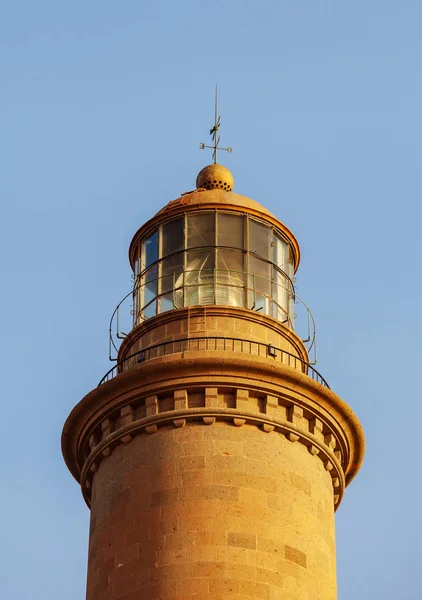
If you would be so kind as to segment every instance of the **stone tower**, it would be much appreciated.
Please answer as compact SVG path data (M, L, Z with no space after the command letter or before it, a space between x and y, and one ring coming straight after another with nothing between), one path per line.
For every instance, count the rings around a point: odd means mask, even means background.
M259 203L233 192L233 176L221 165L212 165L199 172L195 190L173 200L137 231L129 248L129 260L134 273L132 299L133 327L119 346L116 367L73 409L63 429L63 455L91 510L87 600L219 599L332 600L337 599L334 515L346 487L357 472L363 459L364 441L361 426L349 406L336 395L312 366L304 343L294 329L294 275L299 263L299 245L290 230Z

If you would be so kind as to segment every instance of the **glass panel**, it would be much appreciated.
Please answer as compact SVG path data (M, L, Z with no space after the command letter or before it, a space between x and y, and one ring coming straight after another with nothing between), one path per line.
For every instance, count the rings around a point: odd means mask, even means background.
M245 292L244 253L241 251L217 248L216 291L216 298L215 303L233 306L245 306Z
M269 305L270 301L269 298L260 295L252 290L248 290L248 308L264 314L269 314Z
M140 258L141 254L141 244L139 241L136 247L135 257L134 266L134 271L136 277L140 274L141 266L141 262Z
M134 325L138 324L140 315L141 307L141 294L140 279L137 279L135 283L133 292L134 314Z
M291 280L292 282L294 278L294 261L293 252L290 246L289 247L289 263L287 272Z
M217 282L232 285L244 285L244 253L241 251L217 248L217 269L216 278Z
M171 310L172 310L176 307L174 307L172 299L166 296L162 296L159 300L159 313L165 312Z
M192 250L187 252L187 257L185 275L185 285L200 283L198 284L212 283L214 279L215 253L214 249L210 250Z
M162 266L161 279L161 286L160 293L172 291L175 288L181 287L183 283L184 257L184 253L181 253L165 258L161 261Z
M278 236L276 234L274 237L274 257L273 262L283 271L288 274L289 272L289 247L287 243Z
M244 217L241 215L234 215L223 213L217 213L217 229L218 233L217 242L217 246L224 246L240 248L244 248Z
M273 308L273 316L279 320L284 321L288 318L289 304L289 293L290 283L286 276L276 268L274 268L273 295L275 302Z
M184 218L180 218L162 225L162 239L161 256L165 257L173 253L184 249Z
M192 214L187 215L187 247L190 248L194 247L215 246L215 213L209 212L210 213Z
M269 296L271 295L271 264L267 263L260 259L252 255L249 255L248 287L253 290L258 294Z
M151 318L152 317L156 315L156 301L155 299L152 303L145 307L145 308L143 311L143 315L145 319Z
M191 286L187 287L185 291L186 296L186 305L190 306L195 305L204 305L215 304L214 299L214 285L201 285L199 286Z
M175 308L179 308L183 307L184 295L184 293L183 288L180 288L175 291L173 299L175 307Z
M272 231L269 227L250 218L249 243L249 250L254 253L267 259L272 259L272 251L271 245Z
M145 239L142 244L142 269L146 268L158 260L158 231L156 231Z
M142 301L142 305L144 306L149 303L152 299L156 297L157 293L157 265L155 265L146 272L142 278L142 283L141 281L143 296Z
M214 277L215 249L211 250L193 250L187 252L187 265L185 273L185 305L193 305L214 304Z
M244 287L225 286L217 283L216 288L216 293L215 304L220 305L224 305L241 307L245 307L245 292Z

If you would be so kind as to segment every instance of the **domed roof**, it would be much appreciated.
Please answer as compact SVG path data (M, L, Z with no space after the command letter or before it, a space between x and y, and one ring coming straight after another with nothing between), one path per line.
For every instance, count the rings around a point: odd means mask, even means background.
M167 220L189 211L224 209L251 214L268 222L281 231L290 242L295 257L294 262L296 271L299 264L300 256L300 251L298 243L294 235L282 222L263 206L254 200L240 194L232 192L234 181L232 174L227 168L216 164L205 167L200 172L196 181L197 189L183 193L179 198L170 201L139 229L132 240L129 250L129 257L133 268L134 250L138 242L145 234L159 223Z
M180 198L170 201L167 205L157 212L155 216L162 215L165 213L170 213L174 210L184 207L194 208L196 206L199 208L204 208L210 205L220 205L223 207L245 209L254 212L276 219L274 215L259 203L243 195L226 191L222 189L215 188L208 190L199 188L199 189L183 194Z

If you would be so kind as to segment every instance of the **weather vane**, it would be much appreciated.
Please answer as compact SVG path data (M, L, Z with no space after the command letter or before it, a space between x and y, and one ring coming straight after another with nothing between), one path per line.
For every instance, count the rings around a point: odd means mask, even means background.
M232 147L223 148L217 147L220 141L220 137L218 133L220 126L220 117L218 114L218 85L216 85L215 98L215 121L214 125L210 131L211 136L213 141L213 145L207 145L203 143L200 143L200 148L203 149L208 148L213 149L213 160L214 164L217 164L217 154L218 150L223 150L232 153Z

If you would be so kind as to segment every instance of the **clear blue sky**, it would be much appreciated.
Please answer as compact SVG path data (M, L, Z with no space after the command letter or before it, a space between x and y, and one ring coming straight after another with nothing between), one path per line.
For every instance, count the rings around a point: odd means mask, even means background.
M67 471L59 452L62 424L74 404L94 386L109 367L107 356L108 317L130 287L127 247L136 229L167 201L194 187L196 174L211 158L197 147L205 139L212 122L214 83L221 87L222 143L233 147L233 153L223 159L235 176L236 190L263 203L293 230L302 246L302 264L298 274L298 292L307 300L318 322L319 370L361 418L368 439L364 468L349 489L337 515L338 580L340 600L421 600L422 592L420 573L421 503L420 433L421 429L421 268L420 261L422 100L422 3L418 0L295 1L277 0L86 1L4 0L0 4L0 193L2 212L0 231L2 342L1 346L2 382L0 596L9 600L72 600L84 598L89 513L77 485Z

